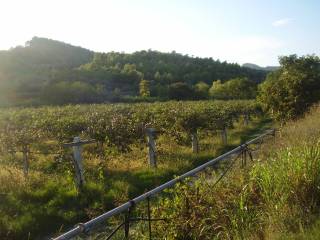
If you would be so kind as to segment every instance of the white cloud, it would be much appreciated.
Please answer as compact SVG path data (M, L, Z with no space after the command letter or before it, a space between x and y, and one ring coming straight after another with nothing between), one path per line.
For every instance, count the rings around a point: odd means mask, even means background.
M292 20L291 18L282 18L284 19L280 19L273 22L272 25L275 27L280 27L288 25Z

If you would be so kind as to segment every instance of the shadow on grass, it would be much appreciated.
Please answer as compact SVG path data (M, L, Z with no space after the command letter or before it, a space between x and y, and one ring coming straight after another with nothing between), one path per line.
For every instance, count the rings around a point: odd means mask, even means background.
M238 144L229 144L224 146L218 144L214 154L206 152L197 154L183 153L180 152L176 153L171 153L167 157L165 153L161 156L168 161L168 159L181 161L180 159L184 160L186 164L178 164L179 168L175 167L171 169L169 168L148 169L148 168L132 172L121 170L110 169L105 173L108 179L105 183L106 185L111 187L113 181L126 181L130 187L129 190L129 199L133 198L166 182L172 179L176 176L180 175L201 165L221 155L222 154L231 150L238 146ZM269 119L263 119L257 123L254 123L253 127L245 129L242 131L232 133L232 139L239 138L241 143L243 143L257 136L270 128L272 121Z
M79 208L84 206L88 209L94 209L96 204L102 207L97 210L94 215L98 215L142 194L174 178L174 176L180 175L196 167L205 163L226 152L231 150L239 145L235 142L245 142L262 133L271 126L271 119L263 119L251 123L250 127L244 128L238 131L234 130L230 132L230 144L223 146L220 144L216 144L214 149L206 150L197 154L193 154L189 152L165 152L159 156L159 169L151 169L147 167L138 170L132 171L121 169L103 169L103 179L99 181L93 178L86 188L86 192L81 193L76 199L81 202L77 208L77 217L73 218L83 222L89 220L85 216L85 210ZM66 198L65 201L61 199L58 205L60 208L69 203L70 199ZM62 228L65 230L72 226L64 219L59 222L66 225ZM75 198L71 202L76 203ZM57 229L56 225L52 230Z

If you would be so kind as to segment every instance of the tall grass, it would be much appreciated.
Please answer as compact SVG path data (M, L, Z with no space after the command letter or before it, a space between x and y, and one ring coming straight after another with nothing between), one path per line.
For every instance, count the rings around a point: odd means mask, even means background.
M13 156L0 155L0 239L44 239L59 231L64 231L79 222L84 222L142 193L171 179L176 175L183 173L197 166L231 148L239 144L259 131L263 127L267 128L270 122L260 118L254 118L250 125L245 128L241 122L235 124L235 128L229 131L228 146L222 146L220 136L215 133L204 132L199 135L201 152L197 155L192 153L190 144L179 144L167 136L161 136L157 139L158 161L158 170L149 169L146 146L133 144L131 153L120 153L115 149L106 149L105 153L100 156L91 151L94 146L85 146L84 157L86 184L82 192L78 193L75 187L71 158L58 159L53 156L31 155L29 176L25 180L22 170L22 159L21 155Z
M263 145L262 151L254 155L255 160L250 167L242 169L236 166L222 182L217 186L211 181L212 177L204 176L194 184L184 183L171 191L172 198L165 198L159 201L160 205L154 209L154 214L158 217L172 219L169 223L164 223L155 225L158 236L165 236L169 239L288 239L293 239L297 236L308 236L308 230L310 226L313 233L318 234L312 226L319 217L320 197L320 107L315 107L308 115L297 121L287 123L277 134L276 141L271 140Z

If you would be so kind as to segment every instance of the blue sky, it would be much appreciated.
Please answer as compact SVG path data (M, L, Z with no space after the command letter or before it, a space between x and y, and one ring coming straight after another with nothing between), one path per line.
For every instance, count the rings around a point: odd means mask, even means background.
M320 55L320 1L314 0L263 0L175 0L69 0L0 0L0 49L5 49L23 44L34 36L46 37L85 47L97 51L118 51L131 52L144 49L150 49L168 52L174 50L180 53L203 57L210 57L224 61L242 63L250 62L263 65L278 65L278 56L292 54L315 54Z

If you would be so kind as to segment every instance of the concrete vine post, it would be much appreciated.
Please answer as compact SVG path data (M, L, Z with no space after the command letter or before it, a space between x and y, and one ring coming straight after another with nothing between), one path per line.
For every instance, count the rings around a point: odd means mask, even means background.
M244 125L247 126L249 125L249 114L247 113L245 114L244 115Z
M23 166L24 176L26 177L28 176L29 168L29 150L28 146L24 146L23 149L22 154L23 152L23 162L24 168Z
M146 131L147 139L148 143L149 161L150 165L152 168L156 168L157 166L156 146L155 141L156 130L153 128L147 128Z
M227 130L225 126L221 133L222 141L223 145L226 145L227 143Z
M192 152L195 153L199 153L199 148L198 137L197 132L193 132L191 135L192 145Z
M85 182L83 166L82 161L82 147L80 144L78 145L74 145L73 148L73 156L74 164L76 175L76 182L79 187L81 187L83 186ZM75 143L81 143L81 141L80 137L74 137L73 142Z
M74 137L73 142L64 144L64 146L73 148L73 162L75 170L75 174L76 178L75 179L77 188L80 189L82 188L85 183L85 181L82 157L82 145L87 144L94 142L94 140L85 140L83 141L79 138L81 137Z

